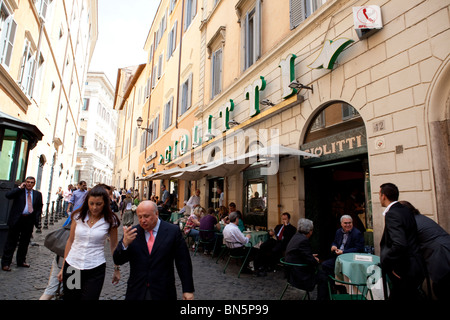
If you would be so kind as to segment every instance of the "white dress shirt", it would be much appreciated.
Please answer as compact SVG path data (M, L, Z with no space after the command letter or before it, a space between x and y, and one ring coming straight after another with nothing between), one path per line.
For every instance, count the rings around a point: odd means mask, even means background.
M392 205L398 202L399 201L394 201L390 203L386 208L383 213L383 216L387 215L386 214L390 209Z
M246 237L234 223L230 223L225 226L225 227L223 231L223 235L224 241L230 243L230 248L238 248L243 246L249 242L249 238Z
M88 226L89 217L88 215L83 223L81 219L77 219L79 215L77 215L73 221L77 224L76 227L74 240L66 260L68 264L78 269L83 270L92 269L106 262L104 251L105 242L109 232L109 223L107 223L103 217L99 220L91 227Z

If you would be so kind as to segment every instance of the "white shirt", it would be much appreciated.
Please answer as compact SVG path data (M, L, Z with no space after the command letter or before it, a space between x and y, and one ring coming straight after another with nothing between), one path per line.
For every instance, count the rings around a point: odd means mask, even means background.
M391 202L386 208L383 213L383 216L385 216L387 212L388 212L392 205L398 202L399 201L393 201L395 202Z
M88 215L83 223L81 219L77 219L79 215L71 221L77 223L76 227L74 240L68 255L66 259L67 263L76 268L82 270L92 269L106 262L104 251L105 242L109 232L109 223L106 222L103 217L91 227L88 226L89 217Z
M195 207L195 206L200 204L200 197L195 195L194 195L188 200L187 205L190 206L193 210Z
M222 191L219 196L219 207L223 205L224 195L224 194Z
M238 226L233 223L228 223L225 227L223 231L223 237L225 242L227 242L231 243L230 248L238 248L243 246L249 242L249 238L245 237L238 227Z

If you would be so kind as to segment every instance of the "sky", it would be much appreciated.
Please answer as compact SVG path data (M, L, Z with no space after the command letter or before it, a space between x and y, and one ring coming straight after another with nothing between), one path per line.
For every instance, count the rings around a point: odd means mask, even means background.
M141 64L146 62L147 56L143 48L152 22L160 1L161 0L98 0L98 38L89 69L89 71L99 71L105 73L113 86L115 87L118 69Z

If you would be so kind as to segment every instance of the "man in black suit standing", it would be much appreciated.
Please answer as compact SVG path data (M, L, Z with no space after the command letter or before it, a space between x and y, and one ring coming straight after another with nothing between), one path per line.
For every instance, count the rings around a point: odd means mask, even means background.
M399 194L398 188L393 183L385 183L380 186L379 196L381 205L386 208L383 214L385 217L385 226L382 238L380 244L380 260L383 273L387 275L391 282L392 286L389 299L394 300L411 300L418 299L418 288L424 280L424 271L423 262L419 252L418 234L416 222L412 211L398 202Z
M139 221L139 225L131 227L124 227L124 234L113 255L115 265L120 265L130 262L130 272L125 300L176 300L177 296L175 283L174 268L174 263L181 281L183 293L183 300L194 300L194 286L192 272L192 264L188 248L178 226L159 219L157 205L151 201L142 201L136 211Z
M8 235L6 240L1 264L4 271L11 271L10 265L18 242L19 242L16 258L18 267L27 267L31 266L26 261L26 257L34 226L38 227L40 216L41 218L43 204L42 195L39 191L33 190L35 183L35 177L27 177L25 181L18 187L6 193L6 199L13 200L13 204L9 215L7 223L9 227Z

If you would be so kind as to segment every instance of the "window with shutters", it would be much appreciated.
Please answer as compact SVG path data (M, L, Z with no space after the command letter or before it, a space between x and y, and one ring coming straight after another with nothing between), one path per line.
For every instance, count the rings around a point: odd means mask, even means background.
M173 109L173 97L171 97L169 101L165 104L164 109L164 115L163 130L165 130L171 126L172 125Z
M167 52L166 59L169 60L172 55L176 47L177 28L177 22L176 20L169 34L168 35L167 48Z
M158 60L158 79L160 79L162 75L163 71L163 53L161 53Z
M180 90L181 100L179 116L183 115L191 106L192 102L192 73L191 73L188 78L181 86Z
M293 29L297 27L302 22L327 1L325 0L289 0L290 4L290 28Z
M245 70L254 64L261 56L261 28L262 26L261 22L262 14L262 0L248 1L240 0L236 6L241 27L242 49L243 54L242 59L242 69Z
M222 48L219 48L219 49L212 53L211 62L211 72L212 70L211 79L212 80L211 87L211 98L213 98L221 92L222 67Z
M185 0L184 17L184 30L186 30L191 24L196 14L197 10L197 0Z
M14 43L15 36L17 27L17 23L14 21L13 16L8 9L4 2L0 0L0 59L0 63L4 65L8 70L10 65Z
M26 95L31 96L35 71L35 50L32 46L32 43L26 38L21 64L19 78L19 84Z

